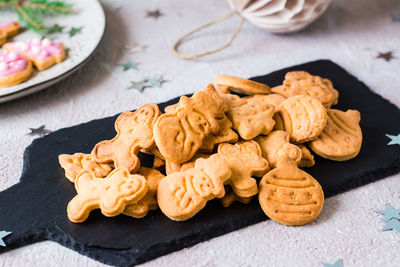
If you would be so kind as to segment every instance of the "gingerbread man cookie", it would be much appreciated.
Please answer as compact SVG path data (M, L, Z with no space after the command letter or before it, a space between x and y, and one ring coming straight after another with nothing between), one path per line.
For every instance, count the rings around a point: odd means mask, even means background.
M134 112L127 111L118 116L115 123L115 127L117 134L112 140L106 140L99 143L93 149L92 154L95 160L100 163L114 163L115 168L126 168L130 171L133 172L137 171L140 166L140 162L137 154L141 148L150 148L154 146L153 127L160 113L157 105L152 102L141 107Z
M3 45L3 48L7 50L17 52L22 54L32 61L32 62L39 71L44 70L58 63L62 62L65 58L65 52L63 43L53 42L49 39L46 38L42 40L38 39L34 39L29 41L10 42Z
M252 139L261 134L264 135L268 134L273 128L276 122L272 119L275 112L274 106L263 102L255 98L251 98L245 99L230 95L224 95L222 96L229 108L227 114L228 118L232 121L233 127L239 134L242 139L248 140Z
M33 70L31 62L29 61L23 56L15 52L11 52L4 50L0 50L0 87L3 87L15 85L27 80L30 76Z
M218 147L218 154L221 154L227 162L231 170L232 174L227 183L230 184L234 192L240 197L250 197L256 195L258 191L257 182L252 176L257 176L259 177L265 174L269 169L268 162L261 156L262 154L260 147L255 141L246 141L233 144L220 144Z
M224 187L224 183L231 175L231 171L228 165L221 155L215 154L207 159L198 159L195 163L195 167L182 172L177 172L167 176L159 183L157 194L157 198L160 209L166 216L173 220L182 221L189 219L203 209L208 201L217 198L223 197L225 193Z
M310 148L317 154L322 157L332 160L339 161L343 161L351 159L357 156L361 148L362 140L362 132L359 125L360 119L360 113L355 110L349 110L345 112L334 109L328 109L328 121L322 133L314 140L309 143Z
M92 210L97 209L101 209L102 214L106 216L111 217L118 215L124 211L126 205L136 203L144 197L148 190L146 179L140 175L131 175L127 169L117 168L105 178L98 178L94 177L93 173L88 171L82 171L75 180L75 187L78 194L68 203L67 212L69 220L76 223L84 222L87 218Z
M326 107L328 108L332 105L337 104L338 98L338 90L334 89L332 84L330 80L322 78L318 76L314 76L304 71L292 71L294 72L289 72L285 75L285 79L282 85L272 88L271 91L275 93L280 94L286 97L289 97L297 95L307 95L317 99Z
M156 170L149 168L144 167L140 167L137 174L142 176L146 179L148 186L148 190L145 196L140 200L134 204L127 205L122 214L137 218L141 218L145 217L150 210L157 210L158 206L156 198L156 193L158 186L159 182L165 177L163 174Z
M316 219L320 213L322 209L324 201L324 194L320 185L312 176L298 168L297 165L300 160L300 155L293 145L289 144L282 148L279 152L277 167L266 174L262 179L259 185L259 202L265 214L272 219L280 223L288 225L304 225Z
M323 105L315 98L304 95L299 95L288 98L282 102L278 109L279 113L282 117L284 124L285 132L286 130L289 134L291 142L301 143L315 139L322 133L327 121L327 112Z
M210 134L217 134L220 128L217 118L223 118L226 107L223 101L213 87L209 87L204 91L197 92L190 98L183 96L180 100L178 105L169 113L165 113L159 117L154 127L154 136L157 147L165 159L179 164L187 161L191 159L195 153L201 146L205 137Z
M237 77L226 75L220 75L216 77L216 84L220 86L226 86L231 90L238 93L247 94L249 95L254 94L269 94L271 90L270 91L270 87L264 84L249 80ZM222 92L227 91L221 89L220 91Z
M65 171L65 176L72 182L74 182L79 173L83 170L89 171L93 173L95 177L101 178L107 176L112 170L112 166L108 164L97 163L93 158L91 154L76 153L72 155L64 154L59 155L58 159L61 166Z

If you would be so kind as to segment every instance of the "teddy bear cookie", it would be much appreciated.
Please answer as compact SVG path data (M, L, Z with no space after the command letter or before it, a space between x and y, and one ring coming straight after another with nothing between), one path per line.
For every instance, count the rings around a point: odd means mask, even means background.
M288 98L280 104L278 111L283 120L285 131L289 133L290 140L295 143L303 143L314 139L320 135L325 127L327 120L327 112L324 106L315 98L304 95L296 95Z
M311 75L311 74L305 71L293 71L286 73L284 81L282 85L272 88L271 91L274 93L280 94L286 97L289 97L297 95L307 95L317 99L327 108L338 103L338 91L334 89L332 83L329 79L325 79L318 76Z
M20 29L20 23L16 21L12 21L14 22L10 22L0 23L0 45L1 45L7 40L5 39L15 35L18 34L18 33Z
M304 225L316 219L320 213L322 209L324 201L324 194L320 185L312 176L298 168L297 165L301 156L293 144L286 144L279 152L277 167L266 174L259 183L259 202L265 214L273 220L286 225Z
M229 88L231 90L235 92L249 95L256 94L268 94L271 92L270 87L264 84L249 80L227 75L220 75L216 77L216 84L220 86L225 86ZM220 89L221 92L227 91L226 87L224 90Z
M222 198L225 194L224 183L231 175L231 171L228 165L221 155L215 154L207 159L198 159L195 163L195 167L182 172L177 172L166 176L159 184L157 192L157 200L160 208L163 213L172 220L179 221L188 220L204 208L207 202L215 198Z
M252 176L262 177L269 169L268 162L261 156L262 154L260 147L255 141L244 141L232 145L226 143L218 145L218 154L222 155L230 167L232 173L230 178L227 182L232 188L235 194L241 197L250 197L256 195L258 191L257 182Z
M99 208L104 216L111 217L121 214L127 205L136 203L144 197L149 189L145 178L140 175L131 175L127 169L122 168L118 168L113 171L105 178L96 178L91 171L83 171L75 178L75 187L77 194L69 203L67 209L67 214L70 221L76 223L84 222L88 217L91 211Z
M106 177L112 170L112 166L109 164L105 164L97 163L91 154L76 153L72 155L64 154L59 155L58 159L61 166L65 171L65 176L72 182L74 182L76 178L82 170L86 170L92 172L94 176L99 178Z
M153 136L153 127L160 114L157 104L151 103L142 106L134 112L126 111L119 115L115 122L115 128L117 135L111 140L102 141L95 146L92 151L92 155L95 160L100 163L114 163L115 168L126 168L131 172L136 172L140 166L140 162L137 156L138 152L142 148L148 149L153 147L155 143Z
M0 87L5 87L15 85L27 80L30 76L33 70L31 62L21 55L17 53L4 50L0 50Z
M156 170L149 168L144 167L140 167L137 173L139 175L141 175L146 179L148 187L148 191L144 197L136 203L134 204L127 205L122 214L137 218L141 218L145 217L150 210L157 210L158 206L156 198L156 193L159 182L165 177L163 174Z
M35 39L28 41L8 42L3 45L3 49L20 53L22 54L30 60L31 60L35 67L40 71L44 70L58 63L62 62L65 58L65 52L63 43L57 42L53 42L49 39L46 38L42 40Z
M356 110L349 110L345 112L334 109L328 109L328 120L326 126L320 135L309 143L310 148L318 155L327 159L338 161L342 161L349 160L357 156L361 148L362 140L362 132L359 125L360 119L360 113Z
M205 137L210 134L217 134L221 128L216 118L223 118L226 107L223 101L219 96L214 87L209 86L203 91L196 92L191 98L183 96L175 107L170 109L167 113L161 115L158 119L154 126L154 136L157 147L165 159L179 164L187 161L191 159L195 153L201 146Z
M263 102L255 98L246 98L248 99L240 98L235 95L221 95L225 102L229 108L227 114L227 116L231 121L233 125L233 129L235 129L244 140L250 140L261 134L264 135L268 134L273 128L275 124L273 117L275 110L274 106Z

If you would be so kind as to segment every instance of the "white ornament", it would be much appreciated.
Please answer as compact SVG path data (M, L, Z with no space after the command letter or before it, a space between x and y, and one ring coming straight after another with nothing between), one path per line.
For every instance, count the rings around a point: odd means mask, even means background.
M3 62L0 62L0 71L4 71L8 69L8 67L7 63Z
M270 32L283 33L299 31L307 26L319 17L326 9L332 0L227 0L232 9L236 10L241 16L254 25Z

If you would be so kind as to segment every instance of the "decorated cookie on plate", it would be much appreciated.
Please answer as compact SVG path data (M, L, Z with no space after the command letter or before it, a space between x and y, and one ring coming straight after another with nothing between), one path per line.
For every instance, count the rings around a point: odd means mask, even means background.
M6 38L11 37L15 35L19 32L20 28L20 23L15 21L11 22L6 22L0 23L0 45L3 44L6 40Z
M0 87L4 87L14 85L22 82L29 78L33 70L32 63L28 60L22 55L17 53L4 50L0 50Z
M20 53L26 56L35 66L39 71L44 70L58 63L62 62L65 58L65 52L63 43L57 42L53 42L49 39L46 38L42 40L38 39L34 39L29 41L10 42L3 45L3 48L9 51L12 51Z

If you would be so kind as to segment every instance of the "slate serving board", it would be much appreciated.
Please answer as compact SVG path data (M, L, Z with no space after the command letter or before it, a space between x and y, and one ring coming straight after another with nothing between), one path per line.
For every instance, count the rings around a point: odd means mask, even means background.
M248 206L236 202L229 208L224 208L216 201L212 201L199 213L193 218L184 222L174 222L165 217L159 210L150 212L144 219L134 219L123 215L112 218L106 218L97 211L92 212L87 221L80 224L71 223L67 218L66 211L67 204L75 195L74 186L64 176L64 172L59 166L57 158L59 154L81 152L89 153L96 143L114 136L114 116L59 130L36 140L25 150L23 172L19 183L0 193L0 230L11 231L12 234L4 238L7 248L0 247L0 253L42 240L51 240L101 262L118 266L129 266L144 262L235 230L267 219L255 198ZM368 89L368 87L333 62L324 59L277 71L267 75L253 78L253 80L273 86L281 84L286 72L294 70L306 70L313 74L329 78L340 92L339 103L335 108L343 110L356 109L361 112L361 126L363 133L363 145L358 158L345 162L334 162L316 156L316 166L306 170L320 182L327 198L331 196L394 174L400 171L400 146L387 146L388 140L385 134L398 134L400 130L399 120L400 110L394 105ZM152 156L140 154L142 166L152 166ZM178 98L159 104L160 109L177 102Z

